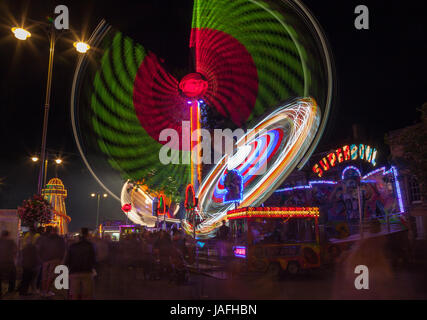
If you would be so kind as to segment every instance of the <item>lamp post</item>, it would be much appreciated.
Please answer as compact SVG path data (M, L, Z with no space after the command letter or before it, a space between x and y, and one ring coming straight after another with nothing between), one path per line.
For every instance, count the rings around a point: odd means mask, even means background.
M50 106L50 101L52 82L53 65L56 39L58 39L56 30L53 22L49 23L44 22L40 21L33 21L40 25L47 26L49 29L47 33L49 39L50 49L49 54L48 73L46 86L45 99L44 112L42 136L41 151L40 155L41 159L38 180L38 186L37 193L40 194L43 186L42 182L44 181L46 175L45 171L46 161L46 144L48 121L49 110ZM13 27L11 29L15 37L19 40L23 41L30 37L31 37L31 33L25 29L21 27ZM75 42L74 46L78 52L85 53L91 47L83 42Z
M98 193L92 193L91 196L93 198L97 198L97 209L96 224L96 228L98 228L99 224L99 212L101 196L105 199L106 198L109 196L105 193L104 194Z
M40 165L43 167L43 174L44 172L43 179L43 187L45 184L46 186L48 161L51 160L56 164L55 170L55 174L56 178L58 176L57 171L57 167L62 164L63 164L63 160L58 156L54 156L47 152L46 153L44 161L43 163L42 161ZM40 160L39 156L37 155L35 155L31 157L31 160L34 162L39 162Z

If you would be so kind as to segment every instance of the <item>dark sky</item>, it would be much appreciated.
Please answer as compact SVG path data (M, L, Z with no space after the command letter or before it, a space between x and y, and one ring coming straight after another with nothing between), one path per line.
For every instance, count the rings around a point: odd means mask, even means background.
M40 20L53 13L54 7L59 4L67 5L70 11L70 24L77 34L90 34L101 18L129 35L178 65L184 53L182 45L189 33L192 5L190 1L153 0L135 1L93 1L88 0L58 1L36 0L30 1L13 0L0 2L0 126L1 141L0 176L4 181L0 191L0 208L14 208L37 190L37 167L28 158L40 150L44 97L48 58L48 43L42 31L34 31L30 41L19 42L11 36L10 27L22 21L23 17ZM366 142L378 146L387 153L383 138L386 132L412 124L419 118L415 109L427 101L426 85L427 27L425 20L426 5L424 1L370 0L362 1L370 10L370 30L359 31L354 28L354 9L361 1L305 0L306 4L320 22L329 40L334 56L337 75L337 98L334 105L335 110L317 152L349 141L351 137L351 125L358 122L367 132ZM89 193L102 190L89 173L78 155L71 129L69 105L72 77L77 57L69 37L65 36L57 43L54 68L53 85L48 133L48 148L62 153L66 162L57 172L70 192L67 202L68 212L73 218L70 228L76 230L81 226L95 226L96 202L90 198ZM121 218L119 203L110 198L101 203L101 216L107 218ZM55 174L54 164L49 169L49 178Z

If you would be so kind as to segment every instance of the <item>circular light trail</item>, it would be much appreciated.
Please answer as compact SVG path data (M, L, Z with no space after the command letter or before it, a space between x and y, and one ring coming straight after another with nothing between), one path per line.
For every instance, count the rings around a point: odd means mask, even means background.
M280 107L259 123L236 143L236 148L251 148L246 158L234 169L243 177L243 189L242 200L238 207L257 206L264 202L295 168L307 151L318 130L321 119L320 110L315 100L311 98L302 98ZM229 158L227 154L213 169L203 181L198 193L200 214L203 220L196 229L196 234L200 237L209 237L226 216L227 211L233 208L234 204L227 203L224 199L226 192L224 185L224 180L228 170ZM190 235L193 231L193 226L186 220L183 226Z
M268 1L256 0L194 0L189 45L192 55L192 61L187 70L190 74L183 78L174 71L170 57L161 57L151 50L147 43L140 44L102 21L88 42L98 49L91 54L91 59L81 55L75 72L71 98L71 112L73 131L80 154L92 175L109 194L119 200L121 181L144 181L152 194L162 191L175 201L181 201L186 185L191 181L191 167L183 161L190 158L190 144L183 143L174 148L176 159L183 159L182 163L165 165L159 162L159 150L168 142L158 139L163 129L172 129L178 132L180 142L187 128L182 125L191 118L189 105L197 100L218 117L218 122L228 121L232 127L253 127L259 117L269 113L280 102L296 97L312 96L318 101L322 116L317 132L305 154L305 160L311 154L321 136L330 112L333 89L333 77L332 58L323 33L315 19L299 0ZM267 158L266 163L274 162L281 152L282 143L287 142L292 125L288 124L282 128L270 128L248 147L263 151ZM242 169L242 158L247 157L242 153L224 164L229 170ZM221 182L217 181L216 201L209 197L217 206L221 206ZM259 180L260 174L250 180L246 178L246 190ZM271 147L275 143L279 146L277 150ZM167 51L174 55L174 47Z
M136 185L128 180L123 186L121 194L121 199L122 209L131 221L137 224L150 227L154 227L158 217L153 215L152 209L153 201L154 197L147 192L148 191L146 186ZM167 216L159 218L159 220L165 220L169 222L178 223L181 221L178 219L171 218ZM178 212L179 206L178 206L173 214L174 215Z

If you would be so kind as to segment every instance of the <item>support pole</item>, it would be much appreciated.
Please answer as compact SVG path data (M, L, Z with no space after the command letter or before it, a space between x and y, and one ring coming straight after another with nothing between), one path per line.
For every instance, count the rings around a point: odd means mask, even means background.
M99 215L100 199L100 194L97 194L97 213L96 224L96 228L98 228L99 224Z
M360 239L363 239L364 236L363 231L362 211L361 202L361 197L360 182L357 187L358 193L358 198L359 216L359 225Z
M48 118L50 105L50 101L52 82L53 63L54 57L55 35L54 27L52 23L51 28L49 35L50 45L50 49L48 69L48 73L46 89L45 102L44 112L43 127L42 135L41 154L41 161L38 182L38 188L37 193L40 194L43 187L42 183L45 175L44 168L45 163L46 159L46 142L47 138Z
M197 100L192 102L190 109L190 126L191 134L190 132L191 164L191 182L193 186L195 192L197 192L201 180L201 163L200 159L201 157L200 152L201 154L200 141L200 110L199 103ZM195 138L193 141L193 132L195 134Z
M48 162L48 158L47 156L44 162L44 175L42 189L45 185L46 187L47 177L47 172Z

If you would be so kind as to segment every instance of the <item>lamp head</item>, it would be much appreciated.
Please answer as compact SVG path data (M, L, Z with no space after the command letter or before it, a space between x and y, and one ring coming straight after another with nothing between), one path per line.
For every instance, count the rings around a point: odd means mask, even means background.
M20 40L25 40L29 37L31 37L31 33L24 29L22 28L15 27L11 28L12 32L13 32L15 37Z
M90 48L90 47L87 43L79 41L80 42L74 42L74 44L73 44L76 49L79 53L86 53Z

